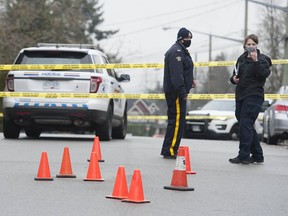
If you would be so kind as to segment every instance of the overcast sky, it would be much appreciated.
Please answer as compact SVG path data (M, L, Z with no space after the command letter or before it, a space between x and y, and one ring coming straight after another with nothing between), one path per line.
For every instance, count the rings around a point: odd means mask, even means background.
M203 34L197 33L197 31L205 33L243 40L244 34L245 0L182 0L178 1L166 0L120 0L99 0L103 5L104 19L104 23L100 26L102 30L119 29L119 32L110 39L101 42L101 44L106 50L119 51L123 57L123 63L142 63L163 62L164 54L175 41L179 28L184 27L190 29L193 34L192 45L188 48L194 61L208 61L209 53L209 37ZM234 60L242 51L242 43L212 37L212 58L224 51L227 56L227 60ZM248 34L253 33L257 33L257 25L259 25L259 19L258 19L265 7L251 2L248 3ZM135 82L141 80L151 78L151 72L148 76L146 70L137 71L138 77L132 75ZM287 6L287 0L275 0L276 5ZM161 74L158 70L157 76L152 76L152 79L161 80ZM258 35L260 42L259 47L261 50L261 35ZM163 31L165 27L170 27L170 30ZM262 2L266 2L266 0L258 0ZM143 75L142 71L146 72Z

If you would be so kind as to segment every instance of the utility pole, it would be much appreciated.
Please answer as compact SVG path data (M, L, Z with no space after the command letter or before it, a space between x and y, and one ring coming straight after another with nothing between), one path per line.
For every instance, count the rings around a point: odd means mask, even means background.
M212 61L212 36L210 33L209 38L209 61Z
M286 25L286 31L284 39L285 44L284 49L284 59L288 59L288 6L282 7L275 5L273 5L257 1L253 0L247 0L249 1L258 4L268 7L283 11L284 12L286 13L285 23ZM283 66L282 81L282 85L284 86L288 86L288 64L284 64ZM288 1L287 0L287 5L288 5Z
M284 57L284 59L288 59L288 10L286 10L286 14L285 21L286 27L285 40ZM288 66L286 63L283 67L282 78L282 85L284 86L288 86ZM287 0L287 4L288 6L288 2Z
M247 35L248 31L248 0L245 0L245 14L244 29L244 39Z
M209 62L213 61L212 60L212 36L210 33L209 38ZM211 67L208 67L208 80L214 80L210 78L212 78ZM212 91L211 86L211 82L208 82L208 86L206 87L208 87L208 91L207 93L213 92Z

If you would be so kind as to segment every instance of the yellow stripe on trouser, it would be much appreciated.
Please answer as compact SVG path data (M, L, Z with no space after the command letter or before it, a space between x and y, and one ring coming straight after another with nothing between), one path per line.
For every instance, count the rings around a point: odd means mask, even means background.
M173 157L174 156L174 152L173 147L174 147L176 143L179 130L180 116L180 109L179 98L177 98L176 101L176 121L175 125L174 134L172 142L170 149L170 153Z

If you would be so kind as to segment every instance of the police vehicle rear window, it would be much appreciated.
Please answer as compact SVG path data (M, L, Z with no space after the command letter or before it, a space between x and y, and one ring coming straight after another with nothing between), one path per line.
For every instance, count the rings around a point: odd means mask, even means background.
M66 51L24 51L24 52L20 54L20 55L16 61L15 64L92 64L92 61L90 57L87 53ZM93 70L86 69L82 70L74 70L73 68L73 72L74 71L80 72L78 71L92 72Z

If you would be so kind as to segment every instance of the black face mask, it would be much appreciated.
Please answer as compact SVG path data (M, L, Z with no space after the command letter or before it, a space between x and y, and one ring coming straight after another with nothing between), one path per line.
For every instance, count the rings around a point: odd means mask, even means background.
M182 43L186 48L190 46L191 44L191 40L183 40L183 43Z

